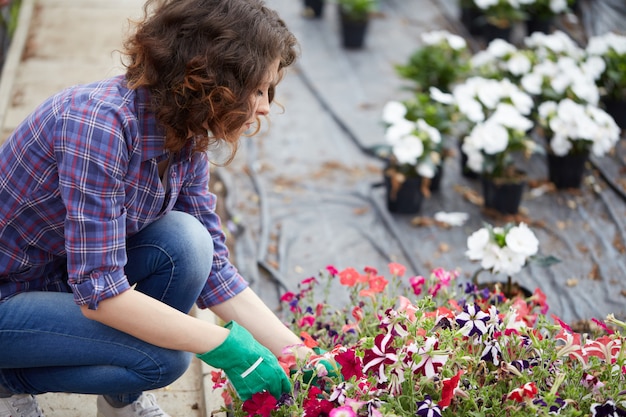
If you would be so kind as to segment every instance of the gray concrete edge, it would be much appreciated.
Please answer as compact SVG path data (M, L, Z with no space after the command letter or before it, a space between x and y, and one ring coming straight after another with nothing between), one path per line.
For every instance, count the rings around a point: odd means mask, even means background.
M201 361L201 372L202 378L201 385L203 396L205 415L208 417L225 417L227 414L221 411L224 405L224 402L221 395L223 389L213 389L213 385L211 372L217 370ZM218 324L219 320L210 310L196 308L194 314L195 317L199 319Z
M18 17L18 21L0 77L0 124L3 128L5 124L5 118L12 98L14 83L20 62L27 42L35 4L35 0L22 0Z

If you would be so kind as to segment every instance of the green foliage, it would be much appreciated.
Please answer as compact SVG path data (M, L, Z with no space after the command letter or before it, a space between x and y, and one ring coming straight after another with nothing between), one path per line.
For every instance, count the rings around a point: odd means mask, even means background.
M445 92L449 92L453 84L463 78L467 73L469 69L469 57L466 49L456 50L443 43L434 45L427 45L415 51L409 58L407 63L395 66L396 72L403 78L413 82L416 91L428 91L429 87L436 87Z
M378 0L337 0L343 14L353 20L367 20L370 14L377 9L378 5Z

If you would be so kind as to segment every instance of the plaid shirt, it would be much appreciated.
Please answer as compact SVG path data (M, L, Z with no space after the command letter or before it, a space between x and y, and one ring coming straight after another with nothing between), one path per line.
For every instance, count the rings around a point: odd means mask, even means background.
M95 309L100 301L130 288L123 269L126 262L126 239L172 210L187 212L201 221L213 237L215 251L212 270L197 303L201 309L223 302L245 289L248 285L229 261L220 219L215 212L216 196L208 191L209 163L207 155L186 148L172 155L167 192L161 184L157 164L170 156L164 149L164 136L149 108L150 97L147 91L127 89L123 75L96 83L69 88L45 101L18 127L0 148L0 300L25 291L73 291L75 303Z

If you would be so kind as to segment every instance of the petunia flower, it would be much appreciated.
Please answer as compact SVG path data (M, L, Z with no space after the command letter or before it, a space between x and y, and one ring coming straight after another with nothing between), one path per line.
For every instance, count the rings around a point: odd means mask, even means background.
M626 412L624 409L617 407L614 401L608 400L603 403L604 404L596 403L592 404L590 408L591 413L592 417L626 417Z
M538 392L538 389L534 382L529 382L520 387L513 390L508 394L506 398L510 400L513 400L517 402L524 402L527 400L531 400L535 397Z
M344 379L344 380L348 380L355 376L358 380L364 377L362 359L355 354L355 348L351 348L343 352L337 353L334 357L335 361L341 366L340 371Z
M455 320L460 327L461 331L464 336L481 336L487 332L487 328L486 324L490 318L489 314L484 312L475 304L465 305L464 311L456 316Z
M415 371L420 373L428 378L433 378L438 374L440 369L447 361L448 357L444 352L438 351L438 340L433 337L427 337L424 342L423 346L418 347L417 351L415 356L419 356L420 360L415 365Z
M398 361L397 350L396 348L392 346L393 336L391 333L377 335L374 340L374 348L365 350L363 361L364 365L363 372L366 373L371 370L377 369L376 375L379 383L384 382L388 379L385 374L385 366L392 365Z
M326 268L327 272L332 276L336 276L339 272L334 266L330 265L329 264Z
M447 378L443 380L443 385L441 399L438 403L438 405L443 411L450 405L455 392L458 388L460 378L463 374L463 370L459 370L457 374L451 378Z
M340 406L342 407L335 408L329 412L329 417L356 417L357 415L353 409L349 406Z
M418 407L416 412L417 416L424 417L441 417L441 410L439 406L433 401L429 395L425 395L424 400L416 402Z
M391 275L395 276L400 277L404 275L406 271L406 267L404 265L397 263L392 262L388 264L389 270L391 274Z
M267 391L262 392L253 394L251 398L245 401L244 402L242 408L247 413L247 417L261 416L262 417L270 417L272 410L276 409L277 402L276 398L272 394Z
M415 295L420 295L422 291L422 289L426 281L426 279L422 276L414 276L409 278L409 282Z
M351 287L355 285L360 278L360 273L356 269L348 267L339 272L340 284L346 286Z
M314 340L311 335L310 335L305 331L301 331L300 333L300 337L304 342L305 346L312 348L318 346L318 342Z

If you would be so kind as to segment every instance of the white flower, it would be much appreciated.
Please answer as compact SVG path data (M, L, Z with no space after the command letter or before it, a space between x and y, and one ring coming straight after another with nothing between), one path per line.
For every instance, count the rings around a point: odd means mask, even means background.
M494 122L487 122L476 125L472 130L471 135L475 135L481 138L482 142L482 148L485 153L492 155L502 152L507 148L509 141L509 134L505 127L498 123Z
M529 131L533 126L533 122L521 114L515 106L507 103L500 103L497 107L494 113L490 116L489 121L494 122L502 126L512 129L524 132Z
M529 93L535 95L540 95L542 91L543 78L542 75L537 72L533 71L534 72L529 73L522 77L520 83L524 90Z
M517 53L512 55L510 59L506 62L506 67L509 72L515 76L520 76L529 72L532 68L532 64L529 58L525 54Z
M506 244L512 251L528 256L535 255L538 251L539 242L535 235L526 224L522 222L517 226L511 228L506 235L505 240Z
M490 42L487 48L488 53L497 58L502 58L513 53L517 52L517 48L512 44L500 38L496 38Z
M437 144L441 143L441 133L435 128L431 126L425 121L422 119L418 119L416 123L417 129L427 134L429 139L432 143Z
M567 0L550 0L550 4L549 6L551 10L554 14L559 14L565 12L568 8Z
M482 260L485 254L485 249L490 240L489 230L484 227L472 233L467 239L467 245L468 249L466 252L466 256L471 260Z
M404 137L397 143L393 147L393 153L396 158L400 164L415 164L418 158L422 155L424 151L424 147L422 141L414 135L410 135Z
M602 156L611 150L619 140L620 130L614 119L602 109L590 104L580 104L568 99L563 99L558 104L554 102L544 102L539 106L538 111L541 124L549 128L552 135L550 142L550 147L553 153L558 156L563 156L570 152L575 141L583 140L589 142L591 152L597 156Z
M457 50L461 50L467 47L465 39L460 36L451 33L445 30L437 30L424 33L421 37L422 41L427 45L436 45L444 42L449 45L452 49Z
M445 93L436 87L432 86L429 88L429 92L430 96L433 100L446 105L453 105L455 101L453 95L448 93Z
M389 101L384 105L382 113L382 120L389 124L393 124L403 120L407 114L407 110L406 106L402 103L397 101Z
M469 218L469 214L462 212L443 212L442 211L434 213L434 219L439 222L445 223L451 226L463 226Z
M418 174L422 177L427 178L433 178L435 175L435 165L429 162L422 162L417 165L417 169L416 170Z
M488 270L494 273L503 273L510 276L519 272L524 266L529 258L537 253L539 243L536 237L526 224L522 223L518 225L504 228L502 227L484 227L471 234L467 240L468 249L465 254L471 261L480 261L483 269ZM504 238L504 244L502 244L502 238Z
M413 132L415 128L415 123L405 119L402 119L397 121L393 124L388 127L385 132L385 137L388 143L392 145L392 146L397 143L403 138Z
M499 0L473 0L476 5L476 6L483 10L485 10L498 4Z

